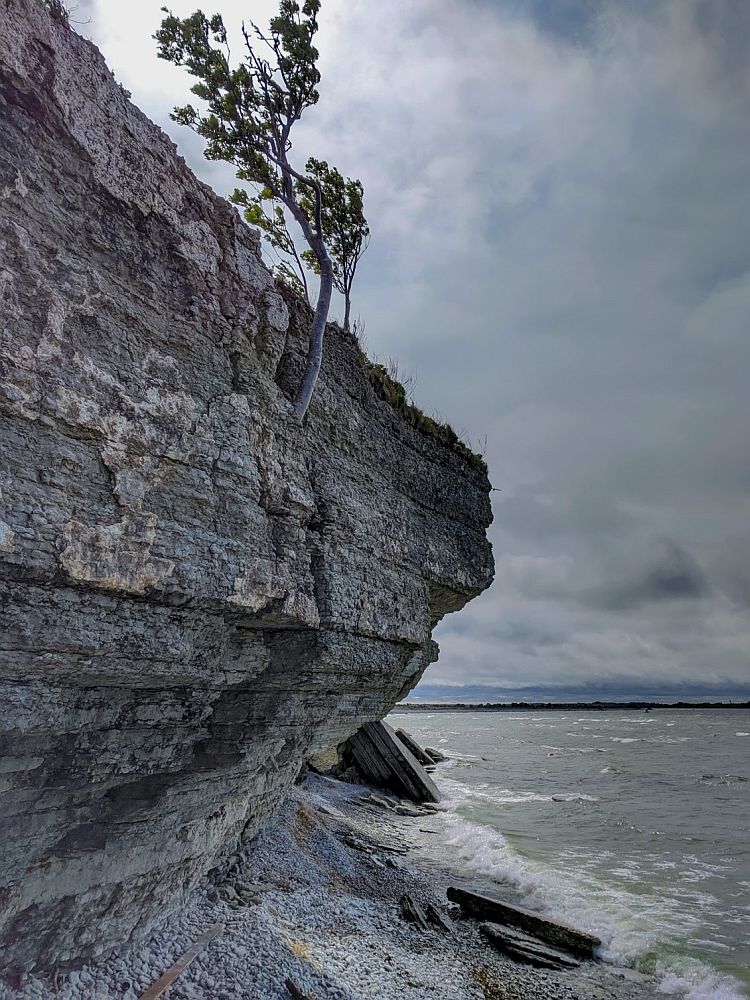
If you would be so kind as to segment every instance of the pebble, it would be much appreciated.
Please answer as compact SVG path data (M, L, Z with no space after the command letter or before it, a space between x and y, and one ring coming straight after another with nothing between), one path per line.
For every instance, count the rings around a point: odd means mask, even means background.
M185 899L183 908L141 942L116 958L70 973L55 993L51 981L31 977L20 991L0 990L0 1000L135 1000L211 925L221 921L227 926L180 976L168 992L171 1000L290 1000L284 982L288 976L306 993L321 1000L481 1000L490 995L522 1000L651 1000L657 994L653 982L638 974L619 979L614 969L585 962L582 973L544 973L513 963L486 944L473 921L461 919L447 932L418 934L398 916L398 899L406 892L423 905L445 908L444 889L451 877L385 856L384 864L343 842L347 836L368 844L405 842L416 833L413 813L425 820L423 811L396 815L390 803L376 814L355 807L361 788L312 776L294 789L271 827L227 866L223 875L217 871ZM318 824L310 824L309 817L326 805Z

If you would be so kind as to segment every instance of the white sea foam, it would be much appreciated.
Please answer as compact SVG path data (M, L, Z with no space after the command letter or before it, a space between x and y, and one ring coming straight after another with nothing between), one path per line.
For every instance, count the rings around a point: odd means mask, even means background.
M490 791L452 781L441 784L448 797L440 816L445 829L444 840L462 866L504 884L519 894L521 904L599 936L603 943L600 953L603 960L653 971L653 959L645 961L658 948L666 929L685 931L692 923L696 939L701 920L690 917L716 901L706 892L678 893L672 899L647 897L637 893L637 902L628 886L636 890L645 876L636 860L609 864L610 874L619 876L620 888L603 884L587 870L578 851L560 852L561 863L553 869L522 856L498 829L465 819L459 813L473 801L493 801L502 804L552 800L552 796L501 789ZM686 1000L748 1000L734 982L697 961L677 958L655 970L661 978L660 992ZM717 874L721 867L700 862L698 858L685 858L694 864L680 870L686 883ZM651 870L669 864L654 857L646 859ZM571 793L564 801L588 800L592 797ZM600 862L607 852L600 852Z
M750 737L748 718L694 714L688 717L588 716L576 720L562 715L554 719L557 729L524 719L525 729L502 715L478 732L467 717L451 740L459 749L491 756L486 765L442 771L437 780L448 798L440 822L462 868L499 881L504 893L517 893L519 902L600 936L602 959L659 975L662 988L653 995L693 1000L748 1000L746 979L739 986L731 976L748 958L742 927L746 926L748 881L745 853L735 851L745 825L741 804L749 777L738 741ZM609 758L593 768L592 748L609 743ZM592 807L577 799L579 788L600 798ZM680 731L669 735L663 729L676 727Z
M675 996L683 1000L746 1000L746 996L738 985L726 977L714 972L698 961L685 960L684 967L676 971L667 969L662 965L657 970L657 974L663 977L658 988L661 994Z
M484 785L467 786L462 784L451 777L450 782L450 788L451 800L440 804L449 811L459 803L471 800L494 803L499 805L516 804L536 802L599 802L598 797L578 792L556 793L547 793L498 788L494 786ZM447 783L443 782L440 786L445 790Z

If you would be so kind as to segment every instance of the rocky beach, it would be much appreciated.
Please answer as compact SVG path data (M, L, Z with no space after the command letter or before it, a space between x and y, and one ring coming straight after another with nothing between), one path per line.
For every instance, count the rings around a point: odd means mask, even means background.
M436 835L436 807L422 808L386 792L309 773L294 789L278 815L253 845L231 856L199 884L169 918L128 951L60 977L29 978L22 989L1 993L8 1000L94 1000L137 1000L209 927L224 925L169 989L170 1000L203 1000L207 998L283 1000L299 996L315 1000L386 1000L408 997L412 1000L648 1000L656 995L656 982L634 971L598 961L584 961L576 968L563 971L536 968L507 959L485 939L478 921L466 916L446 898L449 885L470 885L485 891L493 889L491 879L479 885L452 868L449 849L442 868L429 861L422 849L427 839ZM423 929L406 919L402 902L404 896L443 919Z

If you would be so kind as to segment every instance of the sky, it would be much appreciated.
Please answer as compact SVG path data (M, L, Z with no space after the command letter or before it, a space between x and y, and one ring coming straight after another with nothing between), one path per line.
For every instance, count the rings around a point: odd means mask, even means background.
M416 696L498 700L529 690L537 697L673 695L750 697L750 90L750 5L744 0L378 0L323 0L320 22L320 102L299 125L293 155L301 165L313 153L363 181L372 241L354 284L353 312L364 323L367 352L416 377L415 402L450 422L487 460L493 487L496 580L490 590L437 627L441 658L428 670ZM73 15L76 29L94 40L135 102L170 134L196 173L224 195L236 187L231 167L203 160L199 138L168 120L170 108L188 99L188 75L156 58L152 35L160 20L160 0L82 0ZM270 0L214 0L204 11L220 10L234 30L245 15L265 25L277 6ZM196 5L178 0L173 12L188 15Z

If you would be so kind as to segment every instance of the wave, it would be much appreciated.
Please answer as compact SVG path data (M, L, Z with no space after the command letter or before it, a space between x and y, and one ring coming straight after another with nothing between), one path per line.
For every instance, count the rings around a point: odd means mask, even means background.
M592 748L570 747L562 747L553 745L539 744L539 747L551 751L563 753L603 753L608 752L606 749L597 747ZM548 754L549 756L553 754Z
M746 1000L746 996L735 984L696 960L685 960L680 969L669 969L661 963L657 968L657 974L661 979L658 989L661 994L675 996L683 1000Z
M553 797L498 789L492 795L475 787L468 788L452 781L442 787L447 794L446 807L439 815L444 831L443 843L450 848L464 869L486 876L510 890L522 905L596 935L603 941L599 957L611 963L635 967L659 978L659 993L691 1000L747 1000L735 982L698 961L673 954L668 939L679 940L691 932L699 933L700 919L691 921L686 912L685 897L672 899L656 895L651 897L628 890L628 883L635 889L639 879L639 866L635 864L621 886L603 884L594 872L582 864L579 852L571 849L555 869L523 856L498 829L462 817L458 812L478 799L499 802L549 801ZM660 962L658 955L666 947L670 950L669 960ZM572 792L564 801L589 800ZM696 894L695 905L687 909L699 914L702 909ZM619 859L612 854L609 866L611 871ZM706 895L702 900L704 907L711 899Z
M465 786L450 776L441 786L445 792L449 782L449 788L452 793L453 802L441 803L442 811L448 811L460 801L465 803L473 801L489 802L500 805L528 803L535 802L596 802L600 801L598 797L578 792L554 793L546 793L497 788L493 786L490 792L484 789L488 786Z
M732 774L718 775L709 773L701 775L696 782L712 785L721 785L742 784L750 782L750 778L743 775L736 775Z

